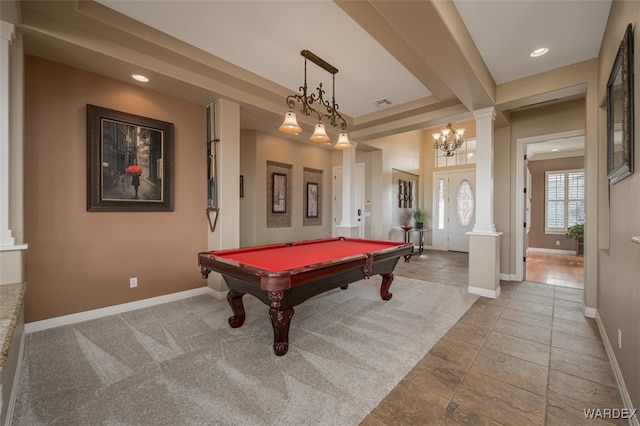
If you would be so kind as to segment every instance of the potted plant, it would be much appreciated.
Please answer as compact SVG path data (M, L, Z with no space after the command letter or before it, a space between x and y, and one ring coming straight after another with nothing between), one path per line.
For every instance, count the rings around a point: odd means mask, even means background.
M583 245L584 239L584 224L576 224L570 227L569 227L565 235L568 238L575 238L576 242L576 255L582 255L584 249Z
M422 229L424 225L424 222L427 216L427 214L426 210L420 209L418 208L412 212L412 215L415 221L415 228L418 229Z
M583 236L584 232L584 224L582 223L580 224L576 224L568 228L566 235L565 233L566 238L573 238L577 239L582 236Z

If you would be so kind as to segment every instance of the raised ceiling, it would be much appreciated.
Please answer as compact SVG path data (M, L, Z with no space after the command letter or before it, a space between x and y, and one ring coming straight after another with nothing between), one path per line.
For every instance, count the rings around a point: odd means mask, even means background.
M513 0L397 1L340 0L270 1L101 0L56 2L38 1L23 2L22 24L27 52L125 81L135 72L150 74L149 87L205 104L221 97L240 103L243 125L273 131L286 108L284 96L297 91L303 80L302 49L309 49L339 69L336 75L336 101L348 119L350 130L362 140L472 117L472 110L496 105L497 87L502 84L597 57L610 6L610 0L558 1ZM330 74L312 64L308 64L308 82L312 89L321 81L330 96ZM519 105L548 100L555 94L545 94L519 101ZM544 46L551 51L541 58L530 58L529 51Z

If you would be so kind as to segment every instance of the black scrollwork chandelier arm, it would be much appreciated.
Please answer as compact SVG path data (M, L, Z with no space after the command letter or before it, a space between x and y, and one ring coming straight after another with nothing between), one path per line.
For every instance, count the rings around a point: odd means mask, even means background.
M335 75L338 71L337 69L316 56L307 50L302 50L301 55L305 57L304 74L304 85L299 87L300 94L291 94L286 98L286 102L290 109L295 109L296 103L300 103L300 111L303 115L308 116L315 114L320 122L325 117L333 127L340 126L342 130L346 130L347 125L346 121L338 111L339 107L335 100ZM316 89L317 93L312 93L308 96L307 75L307 59L311 60L318 65L332 74L333 86L332 98L331 102L324 100L325 91L321 81ZM326 113L321 113L313 107L313 104L320 104L326 109Z

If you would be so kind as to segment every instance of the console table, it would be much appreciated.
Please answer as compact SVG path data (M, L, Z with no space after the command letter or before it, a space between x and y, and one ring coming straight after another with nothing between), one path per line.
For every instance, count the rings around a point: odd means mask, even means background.
M423 254L424 244L424 232L428 229L424 228L414 228L412 227L400 226L404 233L404 243L411 243L411 232L418 232L418 243L417 245L419 254Z

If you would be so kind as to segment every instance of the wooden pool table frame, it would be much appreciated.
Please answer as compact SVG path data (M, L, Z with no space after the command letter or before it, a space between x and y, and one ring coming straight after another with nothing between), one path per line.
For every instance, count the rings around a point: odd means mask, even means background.
M345 257L279 272L269 272L262 269L243 264L217 256L215 252L202 252L198 254L202 277L206 279L212 270L221 274L229 289L227 300L234 314L228 320L231 327L239 327L244 323L245 313L242 297L246 294L252 295L269 307L269 312L274 332L274 350L276 355L284 355L288 350L288 335L291 319L294 313L293 307L317 295L339 287L346 289L349 284L378 274L382 276L380 295L383 300L390 300L393 294L388 291L394 278L393 271L400 257L403 256L407 262L413 250L413 244L399 243L374 252ZM333 239L311 241L310 243L337 240Z

